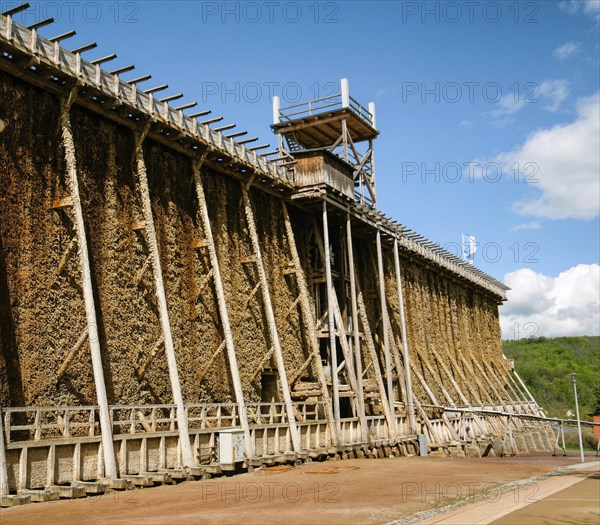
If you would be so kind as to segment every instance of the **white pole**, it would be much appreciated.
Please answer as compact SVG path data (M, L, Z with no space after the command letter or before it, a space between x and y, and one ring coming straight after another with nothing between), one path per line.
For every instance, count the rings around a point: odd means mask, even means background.
M203 160L192 165L195 188L200 210L201 219L208 246L209 255L217 297L217 301L223 329L235 397L238 404L240 424L244 433L244 441L247 458L250 459L254 457L254 452L247 417L247 409L244 398L242 385L240 377L231 326L221 276L219 263L216 250L202 182L200 170Z
M256 224L250 200L248 188L242 182L242 193L248 229L252 246L256 260L256 267L258 272L266 318L271 336L271 342L274 348L275 360L280 380L280 384L288 418L293 449L296 452L301 452L302 448L301 437L296 422L291 394L289 387L285 365L273 309L261 252L258 234L256 230Z
M331 254L330 249L328 223L327 204L324 199L322 212L323 218L323 237L325 261L324 259L326 277L327 295L328 322L330 355L330 363L331 372L334 421L339 436L340 411L339 396L339 387L337 355L336 334L334 320L334 302L333 297L334 293L332 280L331 261Z
M67 183L71 195L74 226L77 238L77 244L82 282L82 286L90 348L94 381L99 408L102 448L103 446L105 474L109 479L117 479L117 471L113 444L112 429L104 376L99 338L91 272L88 253L88 247L82 208L80 199L74 140L71 129L70 116L70 109L77 91L72 91L68 98L64 101L61 110L62 144L64 151L67 174Z
M413 399L412 382L410 366L410 359L408 347L403 294L403 290L397 237L395 236L393 245L398 298L402 340L403 360L405 372L406 392L406 405L409 421L409 432L416 432L416 424L414 403Z
M582 435L581 427L579 410L576 383L576 373L571 373L573 385L576 409L576 413L578 429L580 451L581 463L585 462L584 455Z
M379 281L380 303L382 319L384 356L386 373L386 381L388 400L393 420L395 422L394 390L392 376L389 337L389 319L388 315L383 262L381 236L381 231L377 229L376 239L377 259Z
M341 82L341 89L342 107L345 108L349 107L349 86L348 79L342 77Z
M273 105L273 123L276 124L280 122L280 99L278 96L274 96L272 101Z
M2 413L0 409L0 497L6 497L9 493L8 482L7 465L5 449L4 442L4 433L3 426Z
M177 408L177 419L182 459L184 467L192 467L196 466L189 435L188 422L181 389L173 340L168 312L167 302L158 247L150 196L143 150L144 131L136 136L135 153L139 189L141 200L141 205L145 226L146 240L151 257L151 263L154 277L155 291L161 327L163 334L164 345L174 402Z

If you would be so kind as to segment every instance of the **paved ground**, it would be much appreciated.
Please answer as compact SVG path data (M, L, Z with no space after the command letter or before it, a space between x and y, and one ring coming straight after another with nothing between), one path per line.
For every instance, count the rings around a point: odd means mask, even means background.
M577 464L515 484L514 488L501 496L474 498L480 500L469 504L459 506L454 510L437 515L433 518L423 521L422 525L453 525L476 524L513 525L548 524L585 524L596 525L600 523L600 462L593 462L582 464Z
M243 475L126 492L114 492L100 497L35 504L0 511L0 524L139 524L148 525L168 523L177 524L214 523L237 524L351 524L355 523L378 524L391 522L413 524L444 519L440 511L450 511L445 518L478 505L480 509L471 523L489 523L494 519L499 519L498 523L542 523L592 523L584 520L595 516L594 524L599 522L598 503L597 479L587 478L579 471L543 478L544 474L578 463L578 454L570 452L568 457L553 457L549 454L510 458L402 458L371 460L356 460L306 464L286 472L262 474L258 471ZM526 515L516 517L493 515L490 505L506 496L520 503L535 501L547 480L559 479L572 481L575 476L578 482L564 493L555 491L547 512L556 513L555 505L563 511L567 508L562 500L566 499L577 509L587 508L580 515L567 510L568 521L535 521L534 503L520 510ZM466 513L456 523L466 524ZM502 509L514 510L503 500ZM511 493L506 492L510 483L515 484Z

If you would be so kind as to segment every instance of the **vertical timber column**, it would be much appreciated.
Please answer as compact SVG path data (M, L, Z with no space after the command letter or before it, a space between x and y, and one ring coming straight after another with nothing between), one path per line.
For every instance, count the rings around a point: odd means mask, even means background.
M190 440L187 417L183 400L169 318L159 253L149 191L146 169L143 152L143 143L149 127L145 127L142 131L135 134L135 156L137 168L138 188L140 193L146 240L150 253L150 257L153 274L160 321L163 333L163 340L174 402L177 408L177 419L183 465L190 468L196 465Z
M296 453L301 451L301 441L294 413L290 390L287 379L287 375L273 310L261 253L260 246L253 213L249 196L248 186L242 182L242 190L245 212L252 245L256 261L264 304L272 342L285 405L286 409L292 442L293 449Z
M367 426L364 422L365 415L363 377L361 348L356 289L355 271L353 249L351 221L349 212L346 217L346 233L349 271L352 314L353 337L354 341L355 367L358 386L358 391L359 417L361 418L362 440L366 443L368 435L368 431Z
M213 235L200 173L202 160L193 164L193 174L197 198L199 203L201 217L204 233L206 237L213 275L220 315L224 330L224 335L236 401L239 407L240 424L244 433L244 439L246 454L249 459L255 457L247 418L247 411L244 399L242 386L240 377L227 307Z
M77 241L77 248L82 279L82 285L93 370L96 393L99 409L102 445L104 454L104 465L106 478L117 479L117 471L113 445L112 428L105 384L98 330L87 241L79 191L74 140L71 128L70 115L70 109L77 95L77 87L61 103L60 122L67 174L67 182L72 203L72 210Z
M7 463L4 439L3 419L3 415L0 410L0 498L7 496L9 494L8 479Z
M405 374L405 378L407 401L407 409L409 421L409 431L412 432L416 431L415 410L413 397L410 361L407 338L407 334L402 284L401 277L402 277L399 257L398 244L398 240L395 236L393 246L394 254L395 268L400 317L403 354L403 359Z
M390 412L395 423L394 391L392 377L392 366L390 353L389 334L389 322L385 286L385 278L383 266L383 261L381 241L381 232L378 227L376 237L377 257L379 280L380 301L381 309L383 332L383 340L385 361L386 373L386 377L388 400L390 407ZM396 429L391 429L394 434Z
M371 179L370 183L371 185L373 202L376 203L376 187L375 168L375 164L373 144L373 139L369 139L369 146L371 166ZM376 121L375 102L369 102L368 106L368 110L372 117L372 127L376 130Z
M328 327L329 333L330 360L332 387L334 420L338 435L340 432L339 426L340 420L339 384L338 371L336 337L334 318L334 296L331 267L331 256L329 238L327 206L325 199L323 202L323 232L324 236L323 240L325 256L324 258L326 278L327 294Z
M291 254L294 263L301 302L300 303L302 312L308 332L316 369L320 384L325 408L325 413L334 446L341 444L340 437L337 433L338 429L334 422L333 410L321 360L318 340L316 332L316 324L309 298L308 287L300 259L286 203L282 199L281 203L287 236Z

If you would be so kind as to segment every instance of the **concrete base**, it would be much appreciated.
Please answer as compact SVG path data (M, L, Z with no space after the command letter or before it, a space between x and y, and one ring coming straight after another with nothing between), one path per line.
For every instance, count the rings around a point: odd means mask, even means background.
M36 503L39 502L44 502L51 501L59 499L59 494L58 490L48 489L39 489L41 490L34 489L25 489L20 492L20 496L29 496L32 502Z
M153 483L158 484L170 484L174 482L170 474L165 472L145 472L141 474L141 475L150 479Z
M72 499L86 497L86 493L83 487L79 486L54 486L48 487L48 489L54 491L58 492L59 498L64 499Z
M466 456L470 458L477 457L481 457L481 452L479 446L475 444L470 443L466 445L465 446L465 452Z
M127 480L121 479L110 479L105 482L107 483L109 488L113 490L130 490L132 487L131 482L130 484Z
M167 474L171 477L172 480L177 481L183 481L188 479L188 473L183 469L171 469L167 470L159 470L159 472L163 472Z
M27 495L8 495L0 497L0 507L11 507L23 505L31 503L31 496Z
M191 476L194 478L201 478L205 475L206 471L206 467L189 467L188 470L189 476Z
M108 483L102 482L88 482L81 481L72 483L72 486L82 487L85 491L87 495L97 495L104 494L107 490L109 486Z
M152 480L149 476L145 475L129 475L123 476L123 479L127 481L132 483L135 487L150 487L154 485Z

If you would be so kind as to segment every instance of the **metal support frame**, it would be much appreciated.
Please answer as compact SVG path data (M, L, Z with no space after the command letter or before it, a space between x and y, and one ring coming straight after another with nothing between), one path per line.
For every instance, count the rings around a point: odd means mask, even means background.
M244 444L247 457L252 458L254 454L247 416L247 411L238 367L230 321L221 277L220 268L210 222L204 189L201 178L201 167L209 150L206 150L205 154L197 161L192 164L193 177L196 195L198 202L202 225L207 244L214 283L216 292L220 318L224 328L223 330L235 398L238 405L238 412L242 429L244 433Z
M300 436L295 417L285 366L274 314L260 247L256 226L249 195L249 187L246 183L242 182L242 196L247 223L252 247L256 261L256 266L260 281L264 307L272 343L282 391L290 428L292 445L295 452L300 452L302 448Z
M151 257L151 264L153 273L156 297L158 305L159 317L164 339L163 342L168 365L169 374L174 402L177 407L177 418L183 466L194 467L196 463L192 449L188 427L188 422L181 389L178 370L168 311L167 302L157 241L144 157L143 150L143 143L148 130L148 124L135 134L135 154L137 181L141 203L146 241Z
M96 311L89 258L89 253L79 190L74 137L71 129L70 110L78 92L77 88L73 88L67 97L61 101L60 123L67 173L66 179L69 190L74 220L74 227L77 239L77 249L82 282L82 286L93 371L97 400L100 407L99 413L102 432L102 444L104 455L104 466L106 478L117 479L117 471L113 444L111 423L102 362L102 356L98 331Z

